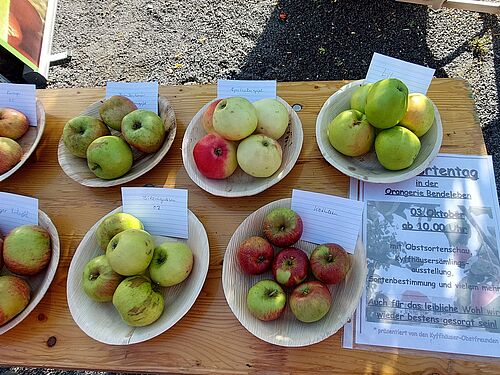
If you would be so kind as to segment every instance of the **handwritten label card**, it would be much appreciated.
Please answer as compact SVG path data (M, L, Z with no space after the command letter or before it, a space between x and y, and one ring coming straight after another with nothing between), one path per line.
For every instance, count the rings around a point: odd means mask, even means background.
M152 111L158 114L158 82L107 82L106 89L106 99L114 95L121 95L127 97L135 103L139 109L144 109Z
M310 242L318 244L333 242L342 246L347 252L352 253L354 252L358 235L361 229L364 202L342 198L330 195L293 189L292 194L292 199L291 208L301 216L304 227L303 234L301 239Z
M397 78L404 82L408 87L410 93L419 93L426 94L434 74L435 70L430 68L407 62L397 59L376 53L374 53L368 71L365 81L367 83L375 82L382 79L391 78Z
M0 192L0 233L5 236L13 229L19 226L31 224L34 225L38 225L38 199L4 192Z
M168 236L188 239L188 210L187 206L188 198L188 191L184 189L123 187L122 193L123 212L129 213L140 219L149 233L156 235Z
M6 107L15 109L25 114L29 121L30 126L37 126L36 101L36 96L35 85L31 84L22 84L0 83L0 107Z
M251 102L266 98L276 98L276 80L218 80L217 87L217 98L224 98L236 96L244 97Z

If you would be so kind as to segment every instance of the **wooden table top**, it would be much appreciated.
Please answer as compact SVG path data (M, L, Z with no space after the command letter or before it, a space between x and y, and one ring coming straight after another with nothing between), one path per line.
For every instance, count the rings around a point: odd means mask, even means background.
M23 167L0 185L0 191L39 197L40 208L49 215L59 231L61 243L61 259L57 273L49 290L41 302L24 321L0 337L0 365L108 370L107 371L235 374L252 372L337 373L465 373L500 374L500 362L496 360L471 361L441 353L390 353L341 349L342 331L317 344L302 348L283 348L261 341L245 330L231 312L225 300L221 281L222 265L225 249L233 232L246 216L263 205L281 198L290 197L292 188L299 188L347 197L349 179L332 167L323 158L315 141L315 120L324 101L346 82L298 82L278 84L278 94L290 104L300 103L303 109L298 113L304 128L304 144L297 164L286 178L266 191L252 197L234 199L215 197L198 188L189 178L182 164L181 145L184 132L194 114L208 101L215 97L216 86L172 86L160 88L160 94L171 100L178 122L178 132L172 148L162 162L151 171L126 186L141 186L146 184L189 189L189 207L203 223L207 231L210 244L210 268L205 284L194 306L174 327L157 337L146 342L128 346L110 346L102 344L86 336L73 321L66 300L66 278L72 255L86 232L99 218L121 204L120 187L104 188L91 188L79 185L64 174L57 161L57 146L65 122L78 114L89 105L104 96L104 88L41 90L36 93L45 106L47 123L44 135L36 151ZM428 94L440 110L444 131L442 153L487 154L469 88L464 80L434 79Z

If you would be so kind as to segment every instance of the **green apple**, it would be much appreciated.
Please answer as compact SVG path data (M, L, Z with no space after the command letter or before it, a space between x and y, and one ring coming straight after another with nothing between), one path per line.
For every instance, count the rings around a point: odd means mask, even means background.
M138 109L126 115L122 120L121 131L127 143L143 153L154 153L160 149L164 141L166 132L163 121L160 116L153 112L148 110Z
M215 108L212 118L214 130L225 139L235 141L243 139L247 137L256 130L258 121L256 109L246 98L238 97L229 97L220 101Z
M109 129L103 122L96 118L89 116L82 115L69 120L65 125L63 131L63 142L67 149L74 155L81 158L86 158L87 154L86 153L88 146L96 139L102 136L109 135L110 133Z
M288 126L289 120L289 116L287 108L279 101L273 98L265 98L257 101L253 103L257 113L258 121L256 132L267 136L276 140L283 136Z
M434 122L435 114L433 103L428 97L420 93L411 93L408 98L408 105L407 112L401 120L399 124L409 129L419 137L422 137L431 127Z
M21 275L33 275L37 274L47 266L50 260L52 251L51 246L51 241L49 233L43 228L37 225L24 225L15 228L7 235L4 241L3 256L6 267L12 272Z
M390 170L399 170L404 169L412 165L420 150L421 146L419 138L412 132L406 128L401 126L394 126L396 127L381 131L377 136L375 142L375 149L377 157L382 166Z
M405 114L407 109L408 101L408 88L403 82L395 78L389 78L375 82L369 91L366 99L365 112L368 122L376 128L385 129L390 128L398 124Z
M154 286L148 278L141 275L126 278L118 286L113 295L112 302L119 313L124 322L130 326L139 327L148 325L156 321L162 314L164 307L164 299L161 293L157 292Z
M273 280L261 280L252 286L249 290L247 296L247 306L251 314L261 321L269 321L277 319L283 314L286 304L286 295L280 285Z
M127 173L132 168L133 162L133 154L129 145L122 139L116 136L103 136L93 141L89 146L87 150L87 162L90 169L97 177L108 180L120 177Z
M255 177L268 177L275 173L280 168L282 161L282 151L281 147L277 141L269 137L262 134L254 134L241 141L237 149L237 158L238 164L244 172Z
M155 246L153 237L146 231L138 229L128 229L119 233L112 238L107 246L106 255L111 266L114 271L122 275L127 276L137 275L147 269L152 259Z
M110 302L116 289L124 277L113 270L108 261L106 255L102 255L92 259L85 265L82 277L82 281L84 292L92 299L98 302Z
M150 276L152 281L164 287L172 286L180 283L188 277L191 272L193 265L193 255L191 250L185 243L179 242L165 242L154 249L154 255L149 267Z
M354 110L356 110L362 113L366 112L365 111L365 107L368 94L368 93L370 89L373 85L373 83L366 83L368 84L363 84L356 89L353 93L350 100L350 108Z
M19 139L28 131L29 127L29 122L26 116L21 112L15 109L11 108L0 108L0 137L6 137L12 139Z
M327 135L331 145L338 151L343 154L349 156L360 156L370 151L375 139L375 130L366 119L366 116L361 112L357 110L346 110L337 115L328 126Z
M128 114L138 108L131 100L124 96L119 95L115 95L108 98L104 102L99 108L99 112L100 116L104 123L113 129L119 131L121 130L122 119Z
M0 326L2 326L13 318L26 308L30 300L30 287L27 282L19 277L7 275L8 276L0 276Z
M106 251L108 244L113 237L117 234L127 229L144 229L142 222L134 216L127 213L119 212L111 215L102 220L97 228L96 232L96 236L97 242L100 248L104 251Z
M21 146L14 140L6 137L0 137L0 174L4 173L12 168L21 160L23 153Z

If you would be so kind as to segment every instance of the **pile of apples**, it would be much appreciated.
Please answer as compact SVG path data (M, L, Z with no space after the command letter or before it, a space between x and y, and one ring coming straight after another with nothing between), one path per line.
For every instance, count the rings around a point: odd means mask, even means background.
M40 273L48 266L52 253L51 240L50 235L43 227L36 225L24 225L14 228L3 240L0 234L0 272L4 265L14 275L8 275L0 276L0 327L8 322L25 309L31 298L31 289L29 284L25 279L19 276L27 277L34 276Z
M232 175L236 170L238 166L246 173L254 177L268 177L274 174L280 167L282 163L282 148L277 141L285 132L289 123L289 116L287 108L276 99L270 98L263 99L252 103L245 98L239 97L231 97L223 99L218 99L212 102L203 113L202 124L207 134L196 143L193 150L194 161L201 174L208 178L215 179L225 179Z
M350 110L343 111L335 117L329 125L327 132L330 143L339 152L348 156L360 156L370 151L374 145L376 156L381 165L388 170L400 170L410 167L420 152L421 146L420 137L426 134L433 124L435 116L434 106L429 98L422 94L416 93L409 94L408 88L401 80L394 78L389 78L372 83L364 84L355 90L350 101Z
M21 160L23 153L21 146L16 140L20 139L29 129L29 122L26 116L21 112L12 108L0 108L0 174L4 173L10 170Z
M288 208L280 207L272 210L265 216L262 230L263 236L253 236L243 241L236 250L236 258L241 270L246 274L251 275L261 274L271 269L274 279L265 279L254 284L247 293L247 306L251 314L261 321L269 321L278 319L285 310L287 299L293 315L300 321L307 323L315 322L323 318L328 312L332 304L332 297L327 285L337 284L344 280L351 267L349 254L339 245L330 243L319 245L312 252L309 258L303 250L293 246L301 237L303 230L303 223L301 217L294 211ZM276 256L274 246L278 249ZM311 272L315 279L309 277Z
M169 287L179 284L189 276L192 270L194 259L191 249L185 244L181 242L164 242L156 246L154 237L144 230L144 225L139 219L132 215L119 212L106 217L98 226L96 232L96 237L99 247L106 253L92 259L85 265L82 277L82 283L84 291L88 297L97 302L112 302L124 322L129 325L138 327L148 325L154 322L162 315L164 308L164 298L159 287Z
M159 150L163 144L166 133L162 119L154 112L140 109L129 99L123 96L115 95L105 100L99 108L100 119L90 116L82 115L69 120L65 125L63 131L63 143L72 155L82 158L86 158L89 169L99 178L110 180L123 176L132 168L134 159L132 149L133 148L143 153L153 153Z

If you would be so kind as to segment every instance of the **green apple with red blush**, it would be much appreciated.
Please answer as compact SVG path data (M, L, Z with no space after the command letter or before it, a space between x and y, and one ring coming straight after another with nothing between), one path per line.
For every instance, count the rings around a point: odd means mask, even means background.
M227 140L215 133L211 133L200 139L195 145L193 151L193 157L198 170L203 175L208 178L215 179L224 179L232 175L238 166L236 154L237 150L236 145L234 142Z
M300 321L307 323L315 322L323 318L329 312L332 302L332 296L327 286L317 280L303 283L296 287L291 294L289 300L290 308L295 317Z
M1 326L8 322L25 309L29 302L31 297L31 292L29 284L23 279L19 277L10 275L0 276L0 326Z
M115 290L124 278L124 277L113 270L108 261L106 255L101 255L92 259L85 265L82 277L82 281L84 292L92 299L98 302L108 302L112 300Z
M261 280L252 286L247 293L247 307L252 315L258 319L264 321L270 321L278 319L284 312L286 304L286 294L278 283L273 280Z

